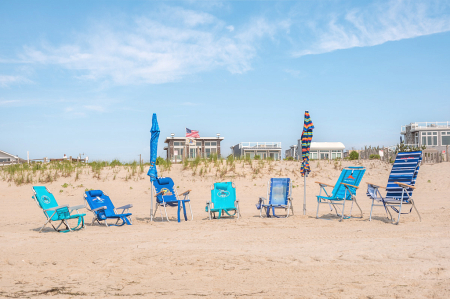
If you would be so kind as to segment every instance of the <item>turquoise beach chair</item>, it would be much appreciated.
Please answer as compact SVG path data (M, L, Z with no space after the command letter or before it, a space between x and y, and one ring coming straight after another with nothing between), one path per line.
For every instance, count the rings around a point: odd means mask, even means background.
M320 186L320 191L317 197L318 204L317 209L316 218L318 218L320 204L327 204L331 211L335 208L336 215L341 217L340 221L353 217L351 215L354 202L360 211L361 216L355 218L362 218L363 214L361 209L356 200L356 190L360 187L358 187L365 172L365 167L344 167L338 180L334 186L325 183L317 182ZM350 213L346 216L345 211L346 201L351 201ZM332 187L333 189L331 195L327 193L326 187ZM337 206L342 206L340 214ZM321 194L323 190L324 195Z
M256 206L260 211L260 217L263 217L263 213L266 217L270 217L270 211L272 211L272 215L277 218L281 218L275 214L275 209L284 209L286 212L285 219L289 216L290 211L294 214L292 202L292 187L290 178L271 178L268 183L267 188L267 194L268 202L266 205L266 198L260 196L258 203Z
M240 216L239 205L239 201L236 197L236 189L234 183L230 182L221 182L219 183L214 183L211 187L211 201L206 203L205 211L209 213L209 219L216 218L216 213L218 213L218 219L220 219L224 212L231 217L236 217L237 215L238 220ZM235 212L231 215L230 212Z
M81 229L85 227L84 220L84 216L87 214L80 214L78 210L86 207L82 205L71 207L67 205L63 205L59 206L56 201L53 195L46 187L42 186L33 186L33 190L34 194L32 197L36 202L40 208L42 208L47 220L39 231L40 233L46 225L50 224L56 232L64 232L76 231ZM70 227L68 221L71 219L78 219L77 225L73 228ZM56 228L53 224L53 222L57 222L60 221L59 225ZM61 225L65 225L65 229L59 229ZM76 209L77 214L70 214Z

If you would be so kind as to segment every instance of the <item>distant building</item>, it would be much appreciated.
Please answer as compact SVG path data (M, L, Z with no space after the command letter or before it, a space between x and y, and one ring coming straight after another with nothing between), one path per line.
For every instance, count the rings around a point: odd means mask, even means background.
M425 146L429 149L435 149L439 151L443 151L446 150L446 146L450 144L450 122L416 122L401 127L401 133L404 137L404 141L405 145L410 145L420 147Z
M296 159L297 151L297 145L291 145L293 146L289 146L291 147L285 151L285 158L294 157L292 158Z
M215 154L219 157L221 156L220 143L225 138L217 136L219 137L206 137L196 138L192 139L184 137L167 137L165 141L168 145L163 149L166 150L166 155L167 159L174 163L177 162L181 162L185 159L192 160L198 157L203 157L205 158L210 157L211 154Z
M10 164L19 163L21 159L19 157L8 153L0 150L0 164Z
M311 142L310 153L309 159L314 160L321 160L336 159L340 159L344 157L344 153L343 152L345 148L344 144L340 142ZM296 159L297 160L301 159L302 151L298 149ZM301 138L298 141L297 147L301 150Z
M244 157L248 156L251 160L257 155L262 159L272 158L274 160L281 160L282 156L281 142L242 142L237 144L231 148L233 156L237 158Z

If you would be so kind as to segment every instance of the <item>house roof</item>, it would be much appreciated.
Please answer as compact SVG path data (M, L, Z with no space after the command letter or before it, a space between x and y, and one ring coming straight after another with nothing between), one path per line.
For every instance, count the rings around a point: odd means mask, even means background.
M4 151L0 150L0 152L4 154L12 157L18 159L18 156L13 155Z
M311 150L344 150L345 148L344 144L340 142L311 142Z

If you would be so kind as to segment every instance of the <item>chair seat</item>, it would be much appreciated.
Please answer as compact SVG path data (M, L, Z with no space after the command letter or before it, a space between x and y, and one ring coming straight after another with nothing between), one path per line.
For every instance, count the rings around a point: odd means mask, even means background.
M323 199L331 201L342 201L345 199L339 198L329 197L321 196L317 196L318 201L319 199ZM348 199L346 200L350 200L352 199Z
M213 208L209 210L212 212L218 212L222 210L230 211L237 210L237 208L233 207L231 208Z
M265 204L261 206L266 207L281 208L287 208L288 206L289 205L285 205L269 204Z
M127 217L132 215L132 213L124 213L122 214L108 215L107 218L116 218Z
M86 216L86 214L72 214L74 215L69 215L71 216L64 218L62 218L59 220L72 219Z

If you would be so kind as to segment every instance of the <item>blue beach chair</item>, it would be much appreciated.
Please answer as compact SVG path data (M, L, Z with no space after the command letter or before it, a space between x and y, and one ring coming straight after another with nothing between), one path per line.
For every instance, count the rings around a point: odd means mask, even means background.
M167 221L170 221L168 217L167 211L166 207L177 207L177 219L180 223L180 210L183 209L184 217L187 222L186 207L186 203L188 203L190 208L191 218L193 221L193 216L189 196L191 190L186 191L180 194L180 196L183 196L183 199L179 199L179 195L174 187L174 183L172 179L168 177L162 177L156 179L153 183L156 193L155 211L153 217L155 217L158 207L160 207L160 211L162 222L164 218L162 212L163 207Z
M376 185L372 183L368 183L367 196L372 199L372 203L370 215L370 219L371 221L373 208L375 206L383 206L390 221L395 224L399 223L401 214L407 214L411 213L413 208L415 209L421 222L421 217L412 198L412 194L415 188L415 184L422 159L422 151L416 151L414 152L404 152L398 153L391 171L386 188ZM392 210L398 214L397 222L395 222L390 210ZM404 205L411 206L410 210L407 212L401 212ZM381 194L380 189L386 189L386 195L384 198Z
M266 198L260 197L257 205L256 206L260 211L260 217L262 217L265 213L266 217L270 217L270 212L271 210L274 217L281 218L275 214L275 209L284 209L286 212L285 219L289 216L290 211L292 211L292 216L294 213L292 202L292 188L290 178L271 178L268 183L267 188L267 194L268 202L266 205Z
M206 203L205 211L209 213L209 219L216 218L216 213L218 213L218 218L219 220L224 213L231 217L236 217L237 215L238 220L240 216L239 205L239 201L236 197L236 189L234 183L230 182L222 182L218 183L214 183L211 187L211 200Z
M345 167L342 171L340 176L334 186L325 183L317 182L320 186L320 191L317 197L318 204L317 209L316 218L318 218L320 204L327 204L332 212L333 207L337 216L340 216L340 220L351 218L351 216L354 202L360 211L361 216L355 218L362 218L363 214L361 209L356 200L356 191L359 187L362 178L365 172L365 167ZM345 207L348 200L352 202L350 209L350 212L348 216L345 215ZM333 189L330 195L327 191L325 187L332 187ZM343 207L342 208L339 215L338 205ZM324 195L321 194L323 190Z
M128 210L134 206L131 204L116 208L112 202L107 194L100 190L91 190L85 192L84 197L86 202L90 208L89 209L94 215L92 222L92 226L96 220L100 225L102 220L106 226L108 226L107 219L112 219L116 220L115 226L131 225L131 214ZM122 210L121 214L116 211L121 209ZM123 221L119 224L118 224L120 220Z
M39 231L40 233L46 225L50 224L56 232L64 232L76 231L81 229L85 227L84 220L84 216L87 214L80 214L78 210L86 207L84 205L80 205L72 207L69 207L69 205L63 205L59 206L57 202L52 193L44 186L34 186L32 187L34 195L32 197L43 211L45 216L48 219ZM73 229L69 225L68 220L72 219L79 219L77 224ZM54 227L53 222L59 222L60 222L58 226ZM58 229L64 224L65 229ZM77 214L70 214L75 210Z

